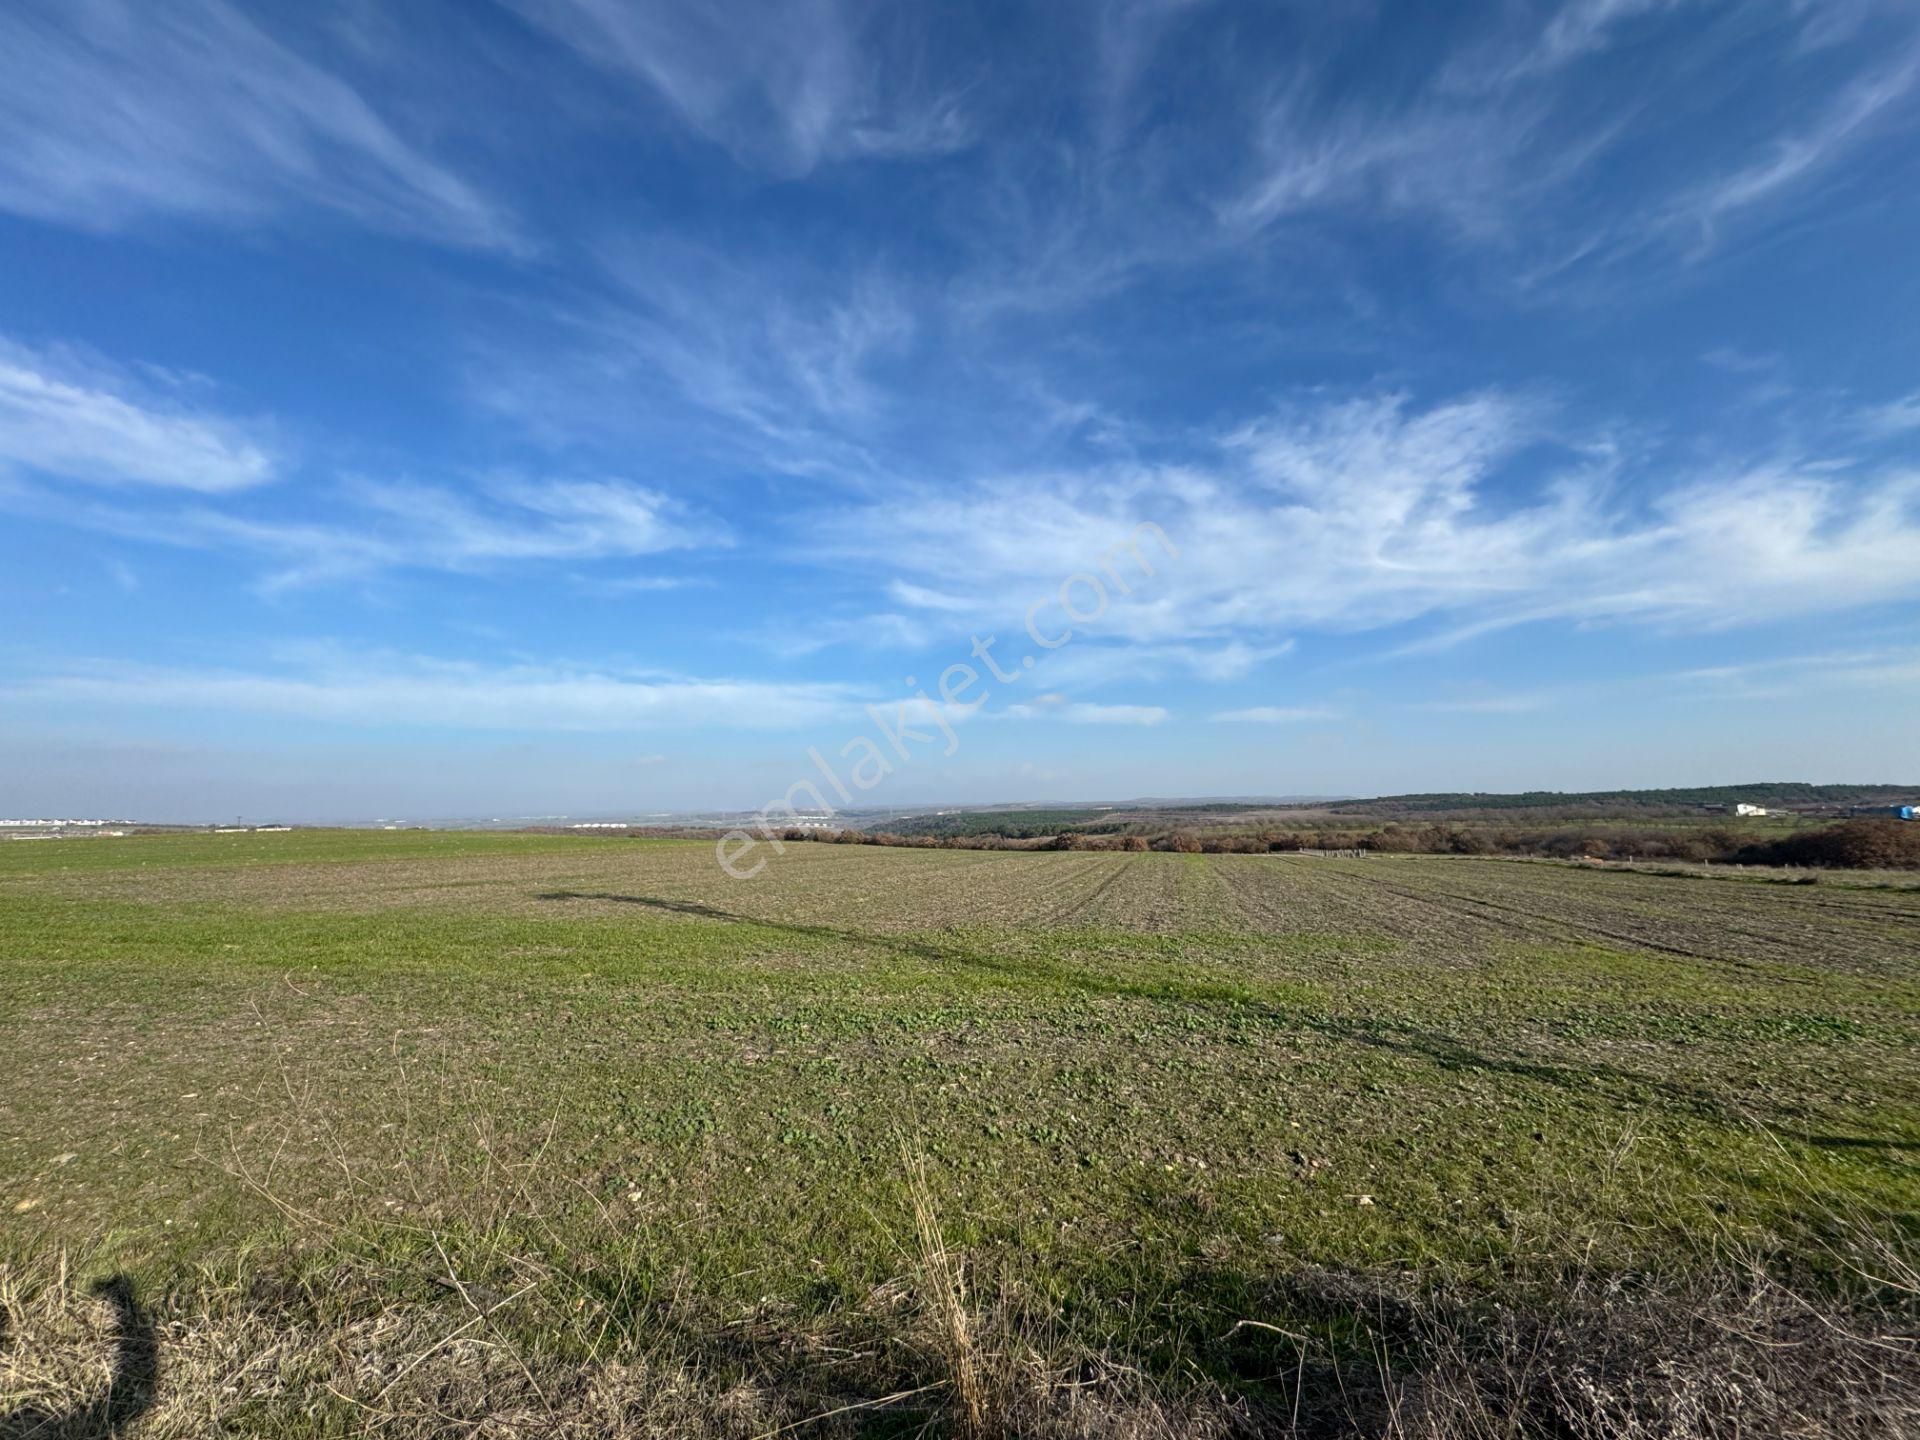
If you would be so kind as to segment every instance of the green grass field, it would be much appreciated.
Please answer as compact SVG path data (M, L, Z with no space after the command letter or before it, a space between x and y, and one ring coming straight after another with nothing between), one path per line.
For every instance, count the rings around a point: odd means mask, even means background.
M1848 1279L1831 1231L1841 1216L1911 1235L1920 1179L1920 891L1457 859L922 851L796 844L752 883L726 879L706 843L483 834L298 832L0 845L0 1258L23 1316L63 1250L74 1274L125 1273L162 1314L277 1305L293 1328L392 1316L478 1344L554 1406L553 1365L579 1375L668 1353L715 1396L758 1386L736 1428L758 1434L879 1383L928 1391L806 1432L910 1434L941 1416L936 1343L889 1340L890 1314L924 1305L929 1258L914 1226L915 1170L977 1312L1058 1352L1114 1357L1162 1388L1198 1387L1256 1408L1295 1405L1307 1361L1360 1343L1356 1322L1301 1277L1442 1277L1459 1293L1498 1298L1580 1250L1605 1273L1685 1277L1715 1256L1750 1255L1816 1293ZM395 1365L233 1399L235 1433L351 1432L418 1401Z

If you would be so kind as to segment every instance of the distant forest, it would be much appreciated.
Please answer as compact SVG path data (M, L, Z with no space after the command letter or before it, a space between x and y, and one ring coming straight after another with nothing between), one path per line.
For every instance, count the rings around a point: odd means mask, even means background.
M1223 801L964 810L887 819L883 828L897 835L943 837L998 836L1010 839L1038 839L1070 831L1085 834L1148 834L1180 827L1206 829L1255 823L1286 825L1308 823L1316 816L1332 820L1423 818L1488 819L1527 813L1530 819L1613 818L1634 820L1708 816L1711 806L1728 810L1742 802L1780 811L1889 807L1920 802L1920 785L1818 785L1795 782L1757 782L1745 785L1583 792L1534 791L1518 793L1451 792L1397 795L1309 804Z
M886 828L895 834L945 837L993 835L1014 839L1046 838L1070 829L1099 834L1119 811L1087 808L1033 809L982 811L959 811L915 816L887 822ZM1115 821L1112 829L1125 828ZM1139 813L1128 809L1129 816Z
M1898 805L1920 803L1920 787L1756 782L1749 785L1589 792L1433 793L1298 805L1252 802L1213 802L958 811L892 819L865 830L789 832L787 837L887 845L1085 849L1264 852L1309 849L1364 849L1372 852L1525 855L1608 860L1670 860L1855 868L1920 868L1920 825L1872 815ZM1767 807L1768 819L1736 818L1729 812L1740 802ZM1848 819L1851 811L1866 811L1868 818Z
M1463 792L1400 795L1336 802L1323 808L1335 813L1384 814L1431 814L1466 811L1591 808L1606 810L1675 810L1745 802L1771 807L1892 805L1913 802L1920 794L1920 786L1868 785L1818 785L1795 782L1759 782L1743 785L1587 792L1534 791L1511 794Z

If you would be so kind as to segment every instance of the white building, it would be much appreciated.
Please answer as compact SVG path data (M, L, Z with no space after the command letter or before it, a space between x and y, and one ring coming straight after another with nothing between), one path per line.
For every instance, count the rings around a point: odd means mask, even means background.
M1769 813L1765 807L1742 802L1733 805L1733 813L1739 817L1764 817Z

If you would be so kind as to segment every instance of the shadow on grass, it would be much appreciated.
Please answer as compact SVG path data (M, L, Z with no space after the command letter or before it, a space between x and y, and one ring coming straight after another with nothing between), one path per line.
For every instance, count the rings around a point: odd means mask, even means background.
M957 945L828 925L782 922L723 910L703 903L607 893L559 891L539 894L539 900L551 902L586 901L630 905L783 935L813 943L831 943L880 952L901 958L984 973L995 979L1032 988L1055 986L1093 994L1164 1000L1191 1000L1259 1004L1258 994L1244 987L1171 978L1163 982L1120 980L1052 962L1037 955L1001 958Z
M112 1330L115 1348L111 1377L103 1394L69 1408L49 1409L39 1405L27 1405L0 1415L0 1440L103 1440L120 1435L154 1404L159 1372L158 1344L151 1318L138 1303L131 1279L121 1274L94 1284L92 1293L106 1301L112 1313Z
M1670 1078L1645 1074L1599 1061L1576 1065L1529 1057L1498 1055L1463 1044L1453 1037L1392 1020L1369 1020L1278 1006L1254 987L1174 975L1136 980L1123 979L1031 954L1001 958L956 944L855 930L838 926L777 921L733 912L701 902L599 892L554 891L539 894L539 900L556 903L582 901L628 905L791 936L814 943L827 942L874 950L908 959L982 973L1002 982L1034 988L1056 988L1088 995L1182 1003L1228 1005L1280 1029L1306 1030L1334 1039L1424 1058L1443 1070L1520 1078L1590 1094L1596 1084L1611 1084L1659 1098L1680 1109L1722 1123L1747 1123L1712 1092Z
M1791 1139L1818 1149L1863 1150L1920 1152L1920 1137L1909 1135L1874 1136L1870 1135L1844 1135L1783 1130L1778 1132L1783 1138Z

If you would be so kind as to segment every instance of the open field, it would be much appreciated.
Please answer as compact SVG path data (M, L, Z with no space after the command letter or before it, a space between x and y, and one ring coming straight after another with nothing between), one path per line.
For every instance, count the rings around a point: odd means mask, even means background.
M1380 1363L1408 1294L1523 1301L1548 1277L1685 1293L1732 1273L1897 1316L1920 1196L1920 890L1462 859L948 851L795 844L752 883L726 880L706 843L482 834L302 832L0 846L0 1296L21 1336L84 1335L48 1277L65 1248L76 1279L124 1273L158 1320L161 1388L151 1433L445 1430L492 1413L545 1432L611 1433L757 1433L902 1391L917 1394L808 1425L800 1434L901 1433L969 1424L959 1316L984 1354L1083 1357L1036 1380L1039 1411L1098 1433L1090 1406L1130 1389L1212 1405L1167 1430L1320 1424L1329 1376ZM55 1382L0 1344L0 1424L53 1414ZM192 1415L165 1400L168 1374L212 1376ZM1889 1268L1863 1267L1851 1245L1864 1232Z

